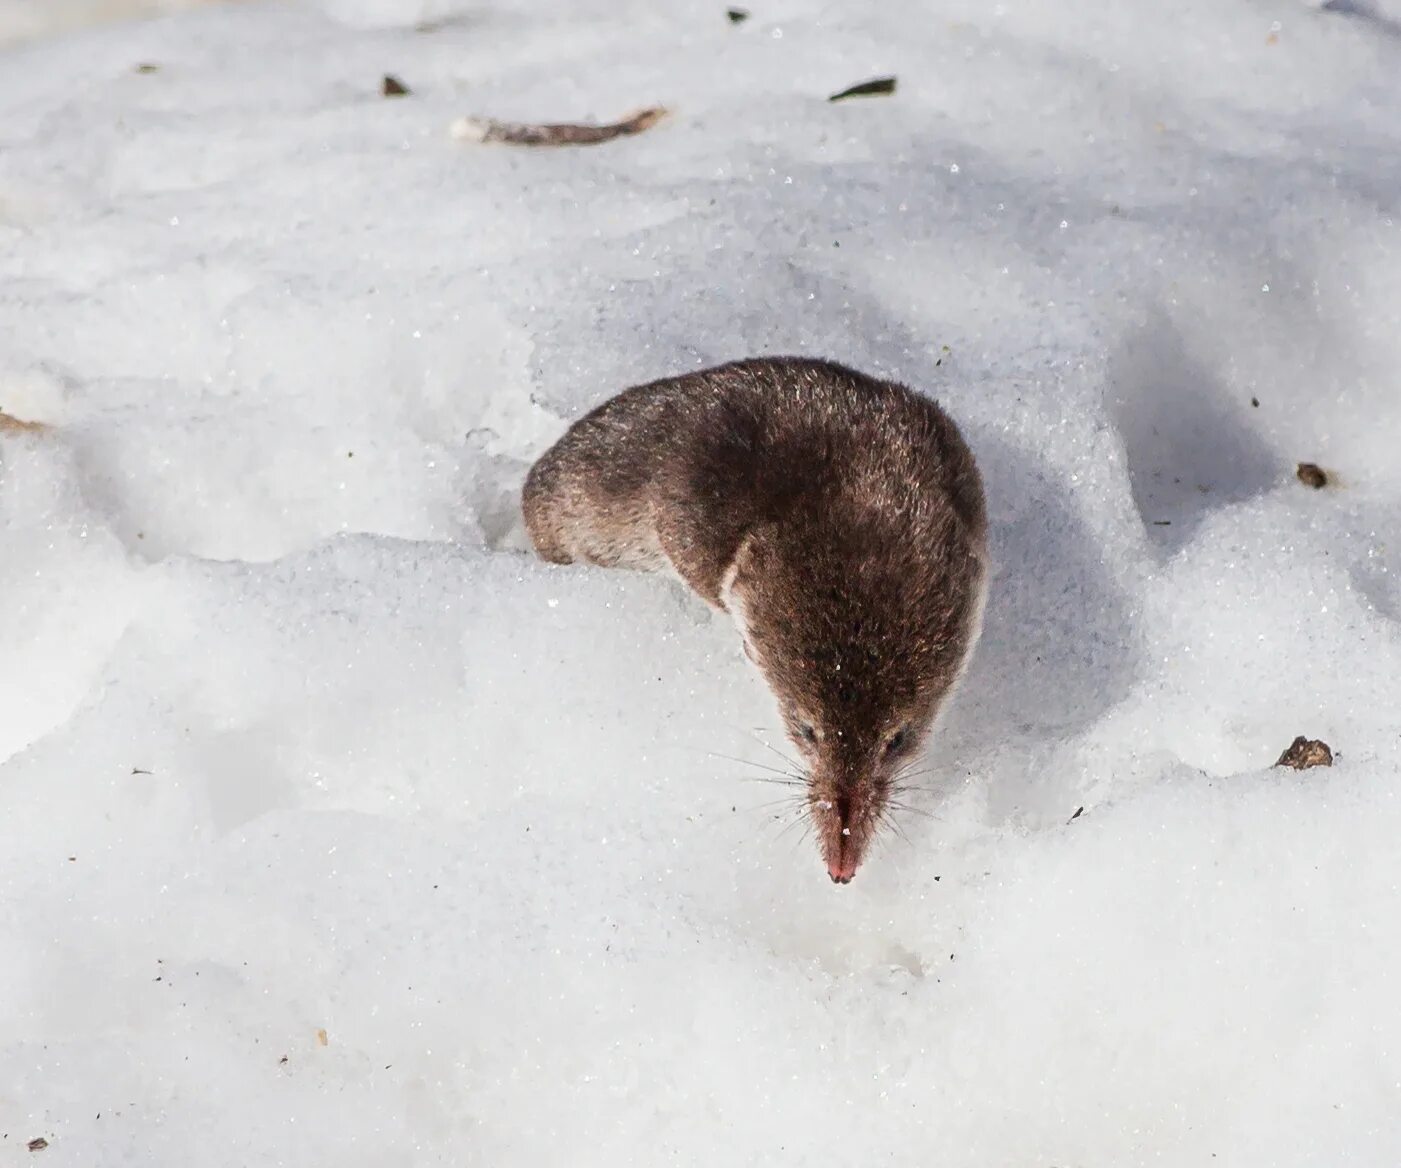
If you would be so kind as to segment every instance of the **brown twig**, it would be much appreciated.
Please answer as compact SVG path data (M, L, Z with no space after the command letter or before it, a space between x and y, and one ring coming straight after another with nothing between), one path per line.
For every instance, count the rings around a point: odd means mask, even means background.
M22 420L0 411L0 433L40 433L46 431L49 427L42 423Z
M637 112L617 122L602 124L569 123L547 124L517 123L487 118L464 117L454 122L451 129L452 135L459 140L530 146L561 146L597 144L642 132L657 124L668 112L662 107L651 107Z

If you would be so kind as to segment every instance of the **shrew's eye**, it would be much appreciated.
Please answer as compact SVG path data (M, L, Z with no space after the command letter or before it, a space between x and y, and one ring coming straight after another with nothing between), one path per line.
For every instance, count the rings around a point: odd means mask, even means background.
M905 750L909 743L910 737L907 728L900 728L887 741L885 749L887 754L893 755L898 754Z
M799 735L801 739L809 744L817 744L817 735L814 727L806 722L799 725Z

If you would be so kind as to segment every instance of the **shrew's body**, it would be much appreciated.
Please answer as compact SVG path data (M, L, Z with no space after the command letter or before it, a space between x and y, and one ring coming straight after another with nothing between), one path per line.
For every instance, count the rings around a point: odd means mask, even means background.
M986 582L984 497L976 463L952 421L934 402L899 385L816 359L777 358L747 360L627 389L576 422L531 468L522 495L527 528L538 553L547 560L655 570L670 568L710 604L728 611L780 704L790 737L809 766L809 809L830 876L843 884L851 879L887 809L895 776L920 745L960 675L978 637Z

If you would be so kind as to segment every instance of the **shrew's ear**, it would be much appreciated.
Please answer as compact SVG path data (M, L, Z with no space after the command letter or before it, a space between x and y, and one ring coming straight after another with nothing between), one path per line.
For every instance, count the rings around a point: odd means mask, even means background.
M736 585L742 573L747 574L752 565L752 555L754 532L750 529L740 536L733 556L721 576L718 592L721 607L732 614L740 622L743 630L743 620L735 590ZM747 647L748 639L746 635L745 639Z
M722 576L719 591L720 606L732 617L738 629L746 657L758 667L758 656L753 646L748 620L742 597L736 586L743 572L752 571L752 567L748 563L748 552L752 535L747 533L742 538L735 556Z
M739 570L751 569L754 565L759 551L757 540L758 531L756 527L749 527L741 532L736 543L732 564Z

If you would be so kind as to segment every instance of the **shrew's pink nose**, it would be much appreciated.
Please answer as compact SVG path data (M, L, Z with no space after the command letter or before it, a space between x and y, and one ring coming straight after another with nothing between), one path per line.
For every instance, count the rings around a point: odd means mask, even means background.
M830 878L834 883L845 884L849 883L855 874L857 865L854 859L844 855L842 858L829 862L827 866Z

